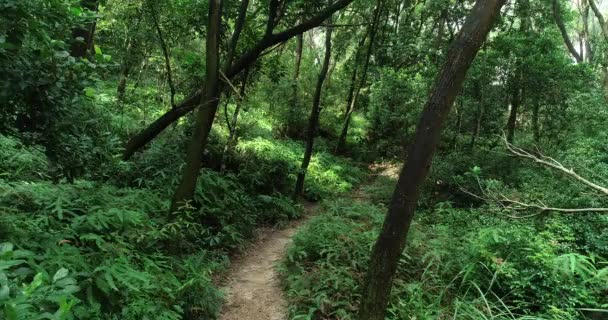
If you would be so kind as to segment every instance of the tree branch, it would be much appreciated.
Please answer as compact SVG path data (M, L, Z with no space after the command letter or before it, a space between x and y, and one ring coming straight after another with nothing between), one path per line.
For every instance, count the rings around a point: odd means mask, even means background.
M556 160L550 157L539 154L538 156L531 153L508 142L503 135L503 139L507 149L510 152L514 155L532 160L536 163L552 168L561 172L585 185L607 196L608 196L608 188L601 186L590 181L586 179L575 173L573 169L568 169L562 164Z
M298 25L281 32L264 37L253 47L245 53L224 72L227 78L232 78L254 62L266 49L283 42L297 35L307 31L322 24L325 20L335 12L349 5L353 0L338 0L319 12L314 16ZM146 128L129 140L125 147L123 154L123 159L127 160L142 147L152 140L173 122L195 109L200 104L202 90L197 90L174 108L164 114Z

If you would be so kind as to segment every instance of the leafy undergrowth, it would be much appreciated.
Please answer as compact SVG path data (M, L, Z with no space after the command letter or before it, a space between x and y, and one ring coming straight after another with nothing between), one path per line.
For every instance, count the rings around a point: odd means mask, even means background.
M15 138L0 136L0 253L0 319L215 319L222 302L222 295L212 280L217 273L226 269L230 252L241 249L258 225L279 223L298 217L302 210L288 199L294 170L303 150L300 144L270 139L247 142L235 156L238 167L224 175L208 169L202 171L194 201L173 215L168 213L170 194L183 161L162 156L173 152L173 145L163 141L155 144L143 155L129 163L119 162L109 167L102 177L92 175L69 183L63 180L55 181L43 148L23 145ZM350 163L321 152L309 169L309 197L323 197L352 188L364 172ZM259 168L280 168L281 172L266 171Z
M386 319L584 319L583 313L589 314L608 305L607 291L608 271L605 260L593 254L585 254L576 248L577 239L572 228L574 220L566 218L547 218L536 224L529 221L507 219L491 208L465 209L454 208L447 203L439 203L433 211L425 210L420 211L408 238L407 248L402 255L391 297ZM385 205L395 182L387 178L379 178L372 184L361 188L367 196L362 202L345 199L324 202L324 212L315 218L296 235L281 268L293 319L354 319L358 305L360 288L364 279L371 248L376 238L386 210Z

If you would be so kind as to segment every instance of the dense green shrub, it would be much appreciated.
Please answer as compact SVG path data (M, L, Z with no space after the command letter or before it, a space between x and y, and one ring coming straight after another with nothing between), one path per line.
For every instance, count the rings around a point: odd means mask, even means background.
M423 210L412 228L395 280L387 319L437 318L448 317L462 319L581 319L579 308L602 309L608 302L604 294L608 272L604 260L578 246L578 226L588 223L557 216L544 218L536 223L513 220L498 208L486 207L479 209L457 209L446 203L439 203L433 211ZM358 294L367 266L369 251L374 242L386 208L372 203L385 202L388 197L385 186L390 180L381 176L374 183L363 188L364 202L341 200L325 204L324 214L316 218L297 234L282 267L293 319L353 319L357 309Z

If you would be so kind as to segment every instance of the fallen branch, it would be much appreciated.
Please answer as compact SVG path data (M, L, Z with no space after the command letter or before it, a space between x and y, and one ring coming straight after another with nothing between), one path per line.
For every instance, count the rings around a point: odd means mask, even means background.
M570 213L588 213L592 212L599 213L604 213L608 212L608 208L599 207L575 208L563 208L550 206L540 200L531 203L513 199L508 197L499 191L484 187L479 178L476 178L481 195L474 193L459 185L461 191L479 200L496 204L505 211L537 211L536 213L527 215L514 215L506 214L507 217L521 219L534 217L547 212ZM588 180L575 173L573 169L567 169L564 165L553 158L543 155L539 152L534 154L510 143L504 134L502 138L507 150L512 154L516 156L531 160L536 163L546 166L559 171L595 190L600 192L605 195L608 195L608 188L603 187Z
M503 140L508 151L517 156L529 159L539 164L555 169L580 182L595 190L600 192L608 196L608 188L601 186L590 181L582 177L576 173L572 168L568 169L563 164L552 158L541 154L535 155L521 148L514 145L507 141L506 137L503 134Z

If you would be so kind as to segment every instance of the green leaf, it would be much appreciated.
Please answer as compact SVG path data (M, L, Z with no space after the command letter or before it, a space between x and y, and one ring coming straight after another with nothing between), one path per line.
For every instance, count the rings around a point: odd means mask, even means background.
M65 51L57 51L54 56L61 59L66 58L70 56L69 52Z
M84 90L85 96L86 96L90 98L94 98L96 94L96 89L91 87L86 87Z
M2 254L13 251L14 246L12 243L6 242L4 243L0 243L0 254Z
M15 260L1 261L0 259L0 270L5 270L10 268L11 267L22 264L26 262L25 260Z
M8 287L9 286L5 284L1 286L0 287L0 301L6 300L10 298L10 288Z
M64 268L62 268L58 270L53 277L53 278L52 282L54 283L64 278L68 275L69 272L68 269Z

